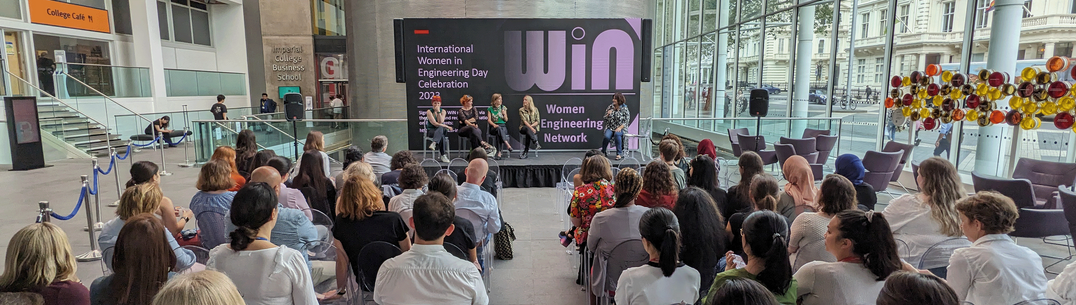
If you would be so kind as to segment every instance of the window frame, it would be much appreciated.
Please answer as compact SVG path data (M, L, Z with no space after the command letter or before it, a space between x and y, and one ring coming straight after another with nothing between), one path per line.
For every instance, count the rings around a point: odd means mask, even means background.
M176 44L215 48L214 42L212 13L211 6L199 0L184 0L180 1L172 0L156 0L155 3L165 3L167 20L166 24L168 29L168 36L167 40L162 33L161 40ZM176 38L175 16L173 14L173 6L180 6L190 10L187 16L190 26L191 42L178 41ZM194 22L193 11L195 10L202 12L207 15L207 23L209 45L195 42ZM205 9L191 5L195 3L205 6Z
M900 20L899 25L901 30L897 33L907 33L909 29L909 25L908 25L910 13L910 4L903 4L899 6L898 11L899 15L896 17Z
M975 28L978 29L986 28L989 24L989 12L986 11L990 6L990 0L977 0L976 6L975 17L974 15Z
M860 39L864 39L869 37L870 21L871 12L867 12L866 13L862 13L860 17L861 24L861 30Z
M953 31L953 27L955 20L955 1L948 1L942 3L943 9L942 14L941 27L942 25L941 32L949 33Z

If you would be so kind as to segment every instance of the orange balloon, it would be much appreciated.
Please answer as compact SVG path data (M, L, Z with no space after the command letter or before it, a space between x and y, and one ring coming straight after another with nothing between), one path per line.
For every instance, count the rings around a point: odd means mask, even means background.
M931 77L936 76L940 73L940 66L936 64L931 64L926 66L926 74Z
M1003 112L999 110L994 110L990 115L989 121L994 124L999 124L1005 121L1005 116L1007 115Z
M890 97L887 97L885 101L885 107L888 108L893 108L895 103L894 99Z
M965 114L964 110L958 108L953 110L951 114L952 118L952 120L957 121L963 120L965 118Z

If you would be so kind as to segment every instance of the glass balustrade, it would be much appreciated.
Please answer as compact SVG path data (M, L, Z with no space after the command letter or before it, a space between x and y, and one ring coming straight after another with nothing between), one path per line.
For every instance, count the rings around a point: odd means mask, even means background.
M259 149L273 150L277 155L295 159L297 153L302 153L307 134L311 131L323 132L325 149L335 161L340 159L336 153L351 145L368 148L370 139L378 135L385 135L390 139L387 151L395 151L407 149L407 119L370 120L366 119L350 119L333 120L315 119L292 122L277 119L267 120L226 120L222 121L206 120L191 120L193 136L196 146L196 162L206 162L216 147L226 145L234 147L239 131L246 129L254 131Z
M219 94L228 95L243 95L247 94L245 74L224 72L169 69L165 69L165 80L167 88L167 95L172 97L179 96L215 96Z

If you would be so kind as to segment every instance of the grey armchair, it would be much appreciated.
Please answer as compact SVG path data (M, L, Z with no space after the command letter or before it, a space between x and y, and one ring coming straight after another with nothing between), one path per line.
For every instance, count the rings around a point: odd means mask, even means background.
M739 134L748 134L748 128L740 128L736 129L727 129L727 134L729 137L733 154L738 157L742 154L741 148L739 144L739 138L736 136Z
M784 137L780 137L779 143L784 144L789 144L793 146L796 152L796 154L805 157L811 163L816 163L813 161L817 160L818 152L817 153L816 138L795 139Z
M1027 179L1032 185L1035 191L1037 205L1056 206L1056 202L1051 202L1058 187L1062 185L1072 185L1076 179L1076 164L1045 161L1025 158L1020 158L1015 167L1012 176L1015 179Z
M766 142L764 136L755 136L743 134L737 134L738 140L742 152L751 151L755 152L762 158L764 166L765 165L773 164L778 162L778 160L776 152L772 150L765 150Z
M830 130L826 130L816 129L806 128L803 132L802 138L806 139L807 138L814 138L820 135L830 135Z
M898 165L897 170L895 170L891 178L890 182L897 182L907 193L908 191L907 187L902 184L899 180L901 174L903 169L910 158L915 146L901 143L893 141L888 141L883 148L883 152L893 152L903 150L903 154Z
M863 179L865 183L870 184L876 192L888 192L887 189L893 175L899 165L900 159L904 151L890 152L867 151L862 160L866 171Z
M832 151L835 147L838 140L838 136L823 135L819 135L815 137L816 141L816 148L819 154L817 159L817 163L823 164L828 163L828 159Z
M781 137L779 143L774 143L774 147L776 152L779 165L782 169L785 161L790 157L794 155L798 155L804 157L810 165L816 181L822 181L823 175L822 164L816 161L819 155L818 151L814 151L815 145L815 138L801 139L794 139Z

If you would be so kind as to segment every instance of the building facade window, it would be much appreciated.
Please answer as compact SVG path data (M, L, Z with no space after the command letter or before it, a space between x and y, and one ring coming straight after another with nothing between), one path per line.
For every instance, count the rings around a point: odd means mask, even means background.
M975 28L984 28L988 25L989 15L987 10L990 6L991 0L977 0L975 18Z
M1023 18L1026 18L1033 17L1033 15L1031 12L1032 6L1033 4L1033 0L1027 0L1023 5L1024 9L1023 10Z
M858 59L857 62L857 73L856 80L857 78L857 83L864 83L865 81L866 67L866 60L864 59Z
M883 76L884 58L880 57L878 57L875 61L875 69L874 82L877 83L882 83L883 81Z
M159 26L162 40L211 46L212 44L208 5L200 0L170 0L170 3L162 1L158 1L158 8Z
M868 36L870 20L870 13L866 13L860 15L861 31L860 38L867 38Z
M312 9L313 35L338 36L346 36L344 9L345 0L311 0Z
M898 33L907 33L909 28L909 23L910 5L906 4L902 4L899 9L899 13L898 17L899 23L897 26L899 30Z
M879 36L884 36L888 33L888 29L890 28L887 23L888 19L888 13L887 9L882 9L880 12L880 32L881 32Z
M941 32L952 32L954 20L955 2L945 2L943 4L942 27Z
M823 39L818 41L817 53L820 54L824 53L825 44Z

